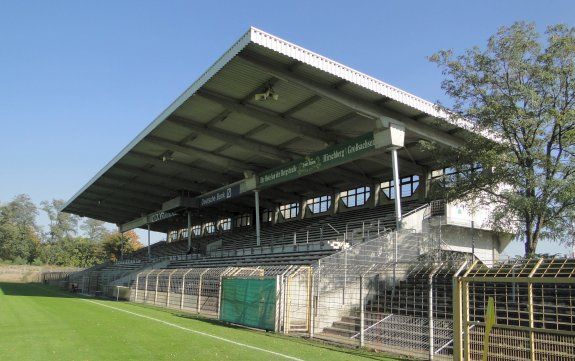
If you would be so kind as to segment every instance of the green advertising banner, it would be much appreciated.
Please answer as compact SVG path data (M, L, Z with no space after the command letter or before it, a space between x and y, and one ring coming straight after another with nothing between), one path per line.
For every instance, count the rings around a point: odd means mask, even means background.
M222 295L220 309L220 320L228 322L266 330L275 330L276 296L276 279L224 278L222 281Z
M223 188L218 189L201 195L197 197L198 201L200 207L204 207L219 203L231 198L237 197L240 193L240 184L236 183Z
M375 149L374 140L374 134L370 132L359 137L329 147L319 152L314 153L299 160L293 161L283 165L261 173L257 177L257 187L271 186L337 166L360 158Z

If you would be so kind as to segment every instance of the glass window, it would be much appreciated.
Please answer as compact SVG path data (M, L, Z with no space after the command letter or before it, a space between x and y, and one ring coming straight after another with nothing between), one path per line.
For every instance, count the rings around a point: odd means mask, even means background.
M364 205L370 197L370 187L363 186L358 188L346 191L340 192L340 196L342 200L347 207L354 207Z
M226 218L218 221L218 228L223 231L227 231L231 230L231 222L232 224L231 218Z
M448 186L453 183L459 179L469 178L473 176L473 174L482 170L482 166L479 164L473 164L464 166L459 170L453 167L448 167L441 169L432 171L431 177L433 182L438 182L444 186Z
M288 204L280 206L280 212L282 215L284 219L290 219L295 218L298 216L299 212L299 203L290 203L292 204Z
M273 217L274 213L273 211L268 209L264 209L262 213L262 222L271 222L273 221Z
M325 195L311 199L308 200L308 206L311 212L315 214L327 212L330 208L331 207L332 197L328 195Z
M411 197L416 191L419 185L419 181L420 179L418 175L412 175L414 176L405 177L401 179L401 186L400 190L401 198ZM388 199L395 199L395 190L394 181L393 180L389 181L381 182L381 189Z
M235 222L235 227L237 228L246 227L251 225L251 216L248 214L243 214L241 215L236 217Z
M191 231L192 229L192 235L195 236L201 236L202 230L202 226L200 225L193 225Z
M207 222L209 223L205 223L204 226L205 231L207 234L211 234L215 233L215 227L216 229L214 222Z

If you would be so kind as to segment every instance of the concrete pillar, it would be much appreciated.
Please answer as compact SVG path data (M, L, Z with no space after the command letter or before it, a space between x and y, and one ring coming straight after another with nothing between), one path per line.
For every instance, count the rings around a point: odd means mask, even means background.
M148 257L148 261L151 261L151 253L150 236L150 224L148 224L147 227L147 239L148 246L147 244L148 251L147 249Z
M259 246L261 245L261 241L260 230L261 230L260 225L260 216L259 195L259 190L255 190L254 192L255 202L255 211L256 239L256 245Z
M395 200L396 228L396 230L400 230L401 228L402 215L401 212L401 184L399 176L399 166L397 156L397 149L393 148L391 152L392 157L393 179L394 182Z
M188 253L191 249L191 213L188 209L187 216L187 239Z

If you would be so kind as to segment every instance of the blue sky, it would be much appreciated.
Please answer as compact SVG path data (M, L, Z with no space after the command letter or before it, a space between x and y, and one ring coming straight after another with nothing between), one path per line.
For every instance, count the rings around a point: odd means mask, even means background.
M54 198L67 200L87 182L239 38L251 25L342 63L430 101L448 102L440 89L441 71L425 58L438 50L450 48L459 53L475 45L482 46L498 27L521 20L535 22L541 32L548 25L560 23L575 27L575 4L572 0L390 1L323 1L302 0L280 1L57 1L0 1L0 155L0 202L7 202L20 193L28 193L36 203ZM565 252L563 247L544 245L540 251ZM521 246L515 243L507 253L521 252Z

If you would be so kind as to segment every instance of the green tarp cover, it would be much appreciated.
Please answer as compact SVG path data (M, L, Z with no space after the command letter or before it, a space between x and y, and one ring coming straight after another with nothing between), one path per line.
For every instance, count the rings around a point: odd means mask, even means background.
M220 314L220 320L266 330L275 330L276 292L276 279L223 278L222 295Z

